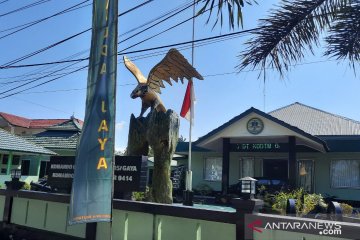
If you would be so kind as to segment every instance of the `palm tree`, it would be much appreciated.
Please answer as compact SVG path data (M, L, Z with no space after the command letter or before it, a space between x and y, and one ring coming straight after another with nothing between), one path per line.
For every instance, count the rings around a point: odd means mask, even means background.
M277 70L281 76L288 70L290 66L297 63L303 59L307 50L314 54L314 47L320 46L320 38L326 34L325 40L326 48L324 55L339 60L349 60L350 66L355 70L355 65L360 59L360 0L282 0L279 7L271 11L269 18L260 20L258 28L254 29L252 33L252 37L247 43L247 48L239 55L240 63L237 67L239 71L247 67L255 68L259 66L263 73L266 68L273 68ZM228 9L233 8L234 4L227 4ZM220 2L233 2L235 1L218 0ZM205 0L207 3L215 0ZM229 15L229 21L234 18ZM229 13L235 14L230 9Z
M252 5L253 3L257 3L257 0L194 0L197 4L202 3L203 5L196 15L202 14L208 11L209 12L208 16L207 23L209 23L214 9L217 9L217 15L215 20L214 27L218 24L223 25L224 15L223 11L224 9L228 11L228 21L230 29L235 29L235 21L238 27L243 26L242 15L242 8L245 4Z

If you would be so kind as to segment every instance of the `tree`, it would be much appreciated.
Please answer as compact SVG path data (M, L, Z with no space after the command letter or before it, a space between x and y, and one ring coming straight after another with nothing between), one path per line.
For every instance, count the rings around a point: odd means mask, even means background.
M186 138L182 135L180 135L179 139L178 137L178 142L186 142Z
M221 27L223 24L224 15L223 11L225 8L228 12L228 22L230 30L235 28L235 21L238 27L243 26L242 15L242 9L245 5L246 4L250 5L258 2L255 0L195 0L197 4L202 3L203 5L199 11L198 11L197 15L202 14L208 11L209 12L207 22L208 24L210 20L213 12L213 10L217 8L217 15L213 27L220 23Z
M268 68L273 68L277 70L281 76L288 70L290 66L303 60L306 51L310 51L314 55L314 47L320 46L320 37L326 34L325 40L326 48L324 55L339 60L349 60L350 65L354 70L356 64L360 59L360 0L283 0L277 9L273 10L268 18L260 20L258 27L252 32L253 36L247 43L247 49L239 54L240 64L237 66L239 71L247 67L255 68L260 67L262 73ZM234 4L227 4L229 13L233 13L230 8L234 9ZM229 15L229 21L234 17ZM207 3L213 1L215 0L206 0ZM227 2L235 2L233 1L224 1Z

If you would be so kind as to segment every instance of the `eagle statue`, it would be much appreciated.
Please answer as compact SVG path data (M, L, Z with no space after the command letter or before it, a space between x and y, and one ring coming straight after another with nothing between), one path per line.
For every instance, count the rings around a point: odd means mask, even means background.
M172 86L171 78L177 83L179 79L183 83L185 78L191 82L193 77L203 81L203 78L189 62L184 57L178 50L173 48L169 50L165 57L156 65L150 70L147 80L136 65L125 56L124 57L124 63L126 67L135 77L138 83L136 87L129 96L134 99L140 96L142 103L140 116L141 118L148 108L154 109L159 112L166 112L166 109L158 94L162 94L160 88L165 88L163 81L165 81Z

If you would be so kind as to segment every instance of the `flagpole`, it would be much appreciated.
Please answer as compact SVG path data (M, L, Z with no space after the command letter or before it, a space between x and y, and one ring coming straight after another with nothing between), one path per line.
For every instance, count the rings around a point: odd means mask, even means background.
M190 120L189 135L189 152L188 171L188 190L191 191L192 191L192 172L191 168L192 154L192 128L194 112L194 108L193 103L194 99L192 99L193 98L193 94L191 94L191 112ZM193 67L194 65L194 49L195 29L195 6L196 0L194 0L193 9L192 29L192 54L191 63ZM194 87L192 79L191 78L192 84L192 92Z
M186 189L184 192L184 197L183 204L188 206L192 206L193 204L192 180L192 172L191 168L192 156L192 128L194 112L194 107L193 100L194 102L193 96L194 98L193 91L193 82L191 78L190 81L190 112L190 117L189 138L189 142L188 163L188 169L186 173ZM195 27L195 6L196 0L194 0L193 7L193 11L192 32L192 52L191 65L194 66L194 49Z

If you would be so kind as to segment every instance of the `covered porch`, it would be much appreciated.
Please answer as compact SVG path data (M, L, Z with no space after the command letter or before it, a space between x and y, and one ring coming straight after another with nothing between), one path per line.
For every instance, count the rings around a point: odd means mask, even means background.
M196 145L222 154L221 161L221 190L223 194L228 194L229 184L234 183L235 178L249 176L257 178L261 185L261 180L278 180L286 183L289 188L302 187L311 193L314 189L314 161L316 157L328 151L325 142L318 138L265 113L253 108L251 108L198 140Z

